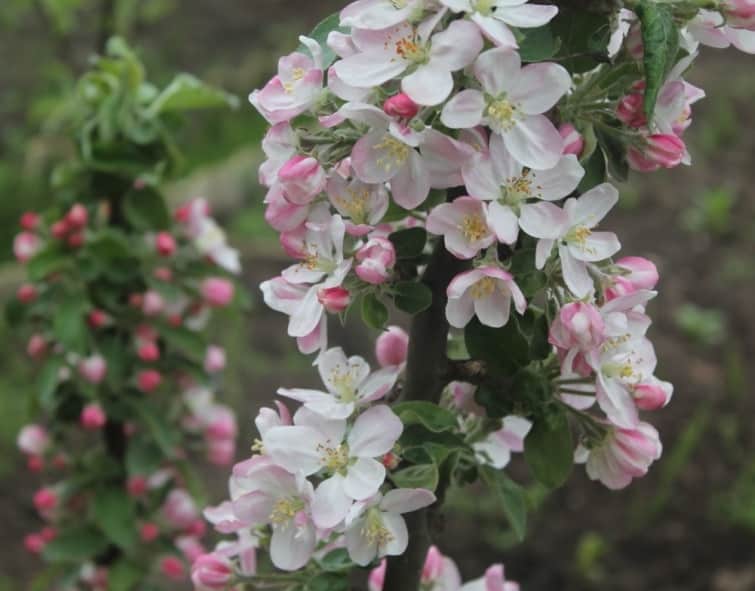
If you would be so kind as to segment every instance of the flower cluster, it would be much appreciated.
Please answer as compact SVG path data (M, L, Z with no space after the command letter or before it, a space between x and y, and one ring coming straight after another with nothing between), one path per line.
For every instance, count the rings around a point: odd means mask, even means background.
M188 458L204 455L212 464L227 465L234 460L237 426L233 410L214 399L225 364L225 351L209 340L207 325L213 310L231 306L236 295L234 274L240 271L238 252L230 247L203 199L191 200L171 214L150 170L166 170L171 162L160 157L162 143L141 141L137 150L121 130L105 151L106 136L98 135L78 159L57 169L54 204L44 213L24 213L13 253L29 276L8 306L8 318L18 333L27 337L26 351L40 377L36 388L29 393L38 422L23 427L17 441L30 469L46 482L31 499L44 527L25 537L25 547L51 564L51 577L61 576L58 589L82 591L147 586L158 590L188 578L188 565L205 552L200 540L207 528L199 507L199 491ZM155 101L157 91L150 85L133 84L141 66L117 39L81 82L86 101L77 95L82 117L105 121L97 111L101 100L112 114L113 92L131 113L116 113L118 122L144 120L143 133L152 119L139 109L155 108L134 100L123 88ZM142 161L141 150L154 154L156 160ZM105 152L118 155L118 165L108 162ZM83 129L97 129L90 121L83 122ZM198 92L212 91L197 82Z
M598 228L620 198L612 180L624 180L629 169L646 172L691 163L682 135L691 122L692 107L705 93L682 79L703 44L751 49L752 0L720 2L716 11L701 10L696 2L632 2L632 11L608 2L591 11L511 0L357 0L317 27L295 52L279 60L278 73L249 99L270 124L258 180L267 188L265 217L295 263L261 286L266 304L289 317L288 332L304 354L314 354L326 390L281 389L278 394L303 404L291 419L284 407L260 414L257 456L235 468L229 502L207 514L221 532L254 532L277 568L328 577L335 572L333 552L360 566L403 552L408 542L401 513L433 503L433 491L479 479L515 494L518 486L500 471L522 450L534 476L549 488L564 484L575 462L585 462L588 476L615 490L644 475L662 451L658 433L640 414L667 405L673 387L655 376L656 355L647 335L651 322L645 311L660 277L653 263L641 257L616 258L622 246L615 234ZM392 307L413 316L422 315L411 338L391 327L379 338L376 354L385 368L371 375L365 362L328 346L328 318L358 307L367 325L384 330ZM397 381L411 389L424 360L444 384L423 381L432 391L412 394L391 409L382 401ZM447 358L421 360L426 335L448 337ZM222 548L194 568L199 589L220 588L204 566L223 557ZM223 583L243 582L250 574L224 558ZM493 568L487 581L462 588L505 589L500 569ZM513 527L517 528L517 509L506 494L502 500ZM257 573L249 580L275 583L274 575ZM426 330L432 322L444 326L442 333Z

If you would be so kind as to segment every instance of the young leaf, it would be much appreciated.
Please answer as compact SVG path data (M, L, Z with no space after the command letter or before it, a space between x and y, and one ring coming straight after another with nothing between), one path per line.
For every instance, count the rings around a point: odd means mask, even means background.
M382 330L388 320L389 315L386 307L378 297L378 296L372 293L368 293L363 296L361 304L361 312L363 321L370 327L375 329Z
M521 486L506 476L505 472L486 466L480 469L482 477L487 484L499 497L505 514L514 533L519 541L524 540L526 533L527 511L527 503L524 491Z
M93 500L92 509L93 518L111 542L120 548L127 549L133 546L137 540L136 523L131 499L123 488L111 488L98 491Z
M55 272L62 270L70 264L70 259L63 253L53 248L48 247L37 253L29 262L27 267L29 278L33 281L40 281L44 279L49 275Z
M424 283L409 281L398 282L394 287L395 291L394 301L397 307L403 311L413 315L419 314L429 308L432 304L432 292Z
M138 191L131 191L125 196L123 204L124 215L128 221L136 230L146 231L167 230L171 224L171 217L163 198L157 191L150 189L143 189Z
M56 311L53 321L53 332L56 340L68 350L74 352L83 353L86 346L87 338L87 329L84 317L84 307L85 303L82 297L78 295L71 295L61 302Z
M409 228L392 233L389 237L394 246L396 251L396 255L399 260L406 259L412 259L422 255L427 239L427 232L422 228Z
M498 329L483 325L475 318L468 324L465 330L465 340L467 348L472 358L489 362L492 370L502 370L509 375L525 365L529 362L529 344L525 338L518 329L517 319L512 315L507 325Z
M46 560L53 563L68 562L79 562L87 560L103 551L108 545L107 539L97 530L89 526L85 526L60 532L54 540L45 545L43 555Z
M679 32L675 24L671 8L650 0L642 0L635 9L641 23L644 50L645 92L644 103L645 113L649 122L652 122L659 93L669 72L674 65L679 48Z
M308 36L310 38L318 42L321 48L322 52L323 69L327 69L335 60L337 56L327 45L327 39L330 33L336 31L344 33L348 33L350 29L340 27L340 14L336 12L318 23ZM309 54L306 46L302 45L296 50L302 53Z
M519 45L519 50L520 56L523 62L537 62L547 60L555 56L559 49L560 43L558 39L554 38L551 28L547 25L544 26L527 29L523 40Z
M434 464L425 464L407 467L392 474L391 478L396 486L400 488L423 488L431 491L435 491L438 485L439 479L439 474L438 467Z
M414 424L420 424L428 430L435 433L439 433L445 431L453 430L457 425L456 416L451 412L433 403L420 401L410 401L397 404L392 408L406 426Z
M207 85L192 75L186 74L179 74L174 79L157 97L148 108L147 113L151 118L167 112L226 107L236 108L239 104L238 98L223 91Z
M536 479L548 488L558 488L566 482L573 468L574 445L568 419L564 411L537 420L525 440L525 458Z
M139 565L125 560L121 560L108 570L107 582L109 591L132 591L137 584L142 580L143 574L143 568Z

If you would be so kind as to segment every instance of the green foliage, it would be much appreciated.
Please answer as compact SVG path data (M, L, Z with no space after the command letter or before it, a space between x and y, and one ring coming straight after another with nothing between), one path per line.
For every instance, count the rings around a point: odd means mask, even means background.
M90 526L79 526L59 533L54 540L46 545L44 549L44 558L52 563L71 562L82 562L102 552L108 546L108 541L104 535Z
M398 260L409 259L413 259L422 255L427 241L427 233L425 229L421 228L408 228L392 233L389 237L395 248L396 254Z
M423 283L410 281L402 281L393 284L394 296L394 302L399 309L409 314L414 315L418 314L426 310L432 305L433 295L429 287Z
M589 12L580 7L562 6L558 15L549 23L553 36L559 40L558 49L556 56L561 58L561 64L572 73L582 73L591 70L608 59L606 50L611 32L609 16L598 12Z
M457 423L455 414L430 402L416 401L410 401L397 404L392 408L406 426L417 424L421 425L426 429L434 433L440 433L444 431L450 431L456 428Z
M348 29L340 27L340 17L339 13L334 13L323 20L316 26L308 36L312 39L318 42L322 51L322 56L323 68L326 69L334 62L337 56L328 46L326 42L329 34L334 31L348 32ZM305 53L309 53L305 45L301 45L297 51Z
M704 346L714 346L722 344L727 339L727 331L726 318L723 311L716 309L705 309L688 302L677 309L674 315L674 319L678 327L684 332L687 337Z
M550 488L557 488L563 485L568 479L572 471L574 462L573 457L574 444L568 419L564 411L559 411L545 416L535 422L525 441L525 458L533 474L539 482Z
M382 330L388 321L389 314L387 308L376 294L372 293L366 293L361 300L361 316L366 325L375 329Z
M520 542L526 537L527 512L527 502L523 488L508 477L504 472L488 467L481 467L480 473L483 480L487 485L497 496L511 527Z
M725 236L731 233L734 225L734 209L738 201L736 194L726 188L722 188L708 190L698 197L689 208L684 211L681 222L684 228L691 232L703 232L718 236Z
M121 485L117 487L108 487L97 491L92 504L92 517L106 536L108 540L120 548L129 549L137 542L136 520L132 501Z
M652 121L658 96L669 72L675 63L679 47L679 32L674 20L671 8L650 0L641 0L635 9L641 23L644 52L645 95L644 106L648 121Z
M424 488L431 491L435 491L438 485L440 476L438 466L434 464L422 464L408 467L397 471L391 474L391 479L396 486L400 488Z

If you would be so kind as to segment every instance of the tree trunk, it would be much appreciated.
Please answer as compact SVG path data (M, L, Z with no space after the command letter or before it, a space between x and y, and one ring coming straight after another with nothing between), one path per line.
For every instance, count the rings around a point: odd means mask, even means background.
M447 340L449 329L445 314L447 286L455 276L469 268L469 262L457 259L444 248L443 239L439 239L421 281L433 291L433 301L431 307L413 318L410 331L410 339L403 400L438 403L446 383L444 379L447 368ZM409 534L409 545L404 555L389 558L384 587L384 591L418 591L421 574L427 552L431 544L431 527L434 515L439 509L447 483L441 482L437 494L439 501L432 507L405 515ZM448 202L465 193L463 189L453 189L448 192Z

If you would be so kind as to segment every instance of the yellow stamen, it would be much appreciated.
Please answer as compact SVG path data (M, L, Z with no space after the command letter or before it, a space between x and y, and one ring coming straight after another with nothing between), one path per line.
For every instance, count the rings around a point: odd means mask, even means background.
M348 446L342 444L334 448L322 446L318 446L318 450L321 455L321 462L326 469L332 473L343 473L349 464L349 453Z
M384 547L395 538L388 529L384 526L379 510L373 508L369 510L365 524L362 530L362 534L370 544L375 544L380 548Z
M508 130L513 127L518 108L505 98L496 100L489 105L487 112L488 116L499 130Z
M460 226L460 229L465 239L469 242L476 242L488 235L489 231L487 224L484 218L478 214L472 214L464 217Z
M291 522L297 514L305 508L304 502L298 498L283 498L277 500L269 517L271 523L278 526L285 525Z
M475 299L483 299L493 294L496 289L496 281L490 277L485 277L473 285L470 290L471 296Z
M397 169L404 164L408 157L410 149L407 145L390 135L386 135L381 142L375 145L375 150L381 151L382 155L377 160L377 164L387 172Z
M357 189L351 188L347 190L347 196L339 196L335 197L336 204L347 213L351 220L358 224L366 223L370 197L370 191L365 188Z

